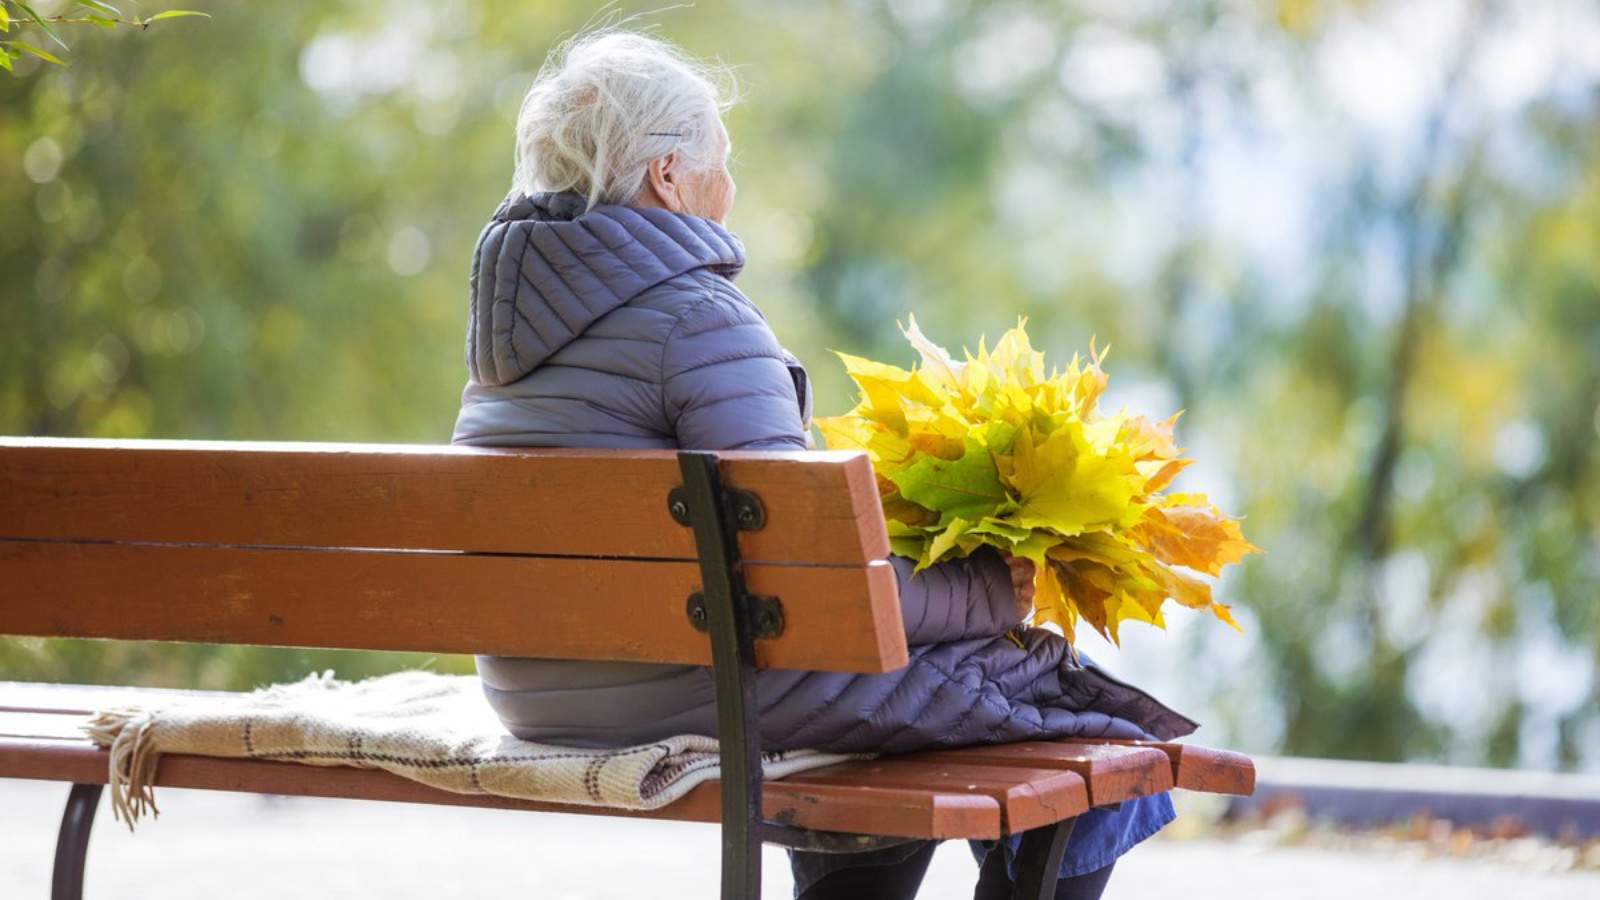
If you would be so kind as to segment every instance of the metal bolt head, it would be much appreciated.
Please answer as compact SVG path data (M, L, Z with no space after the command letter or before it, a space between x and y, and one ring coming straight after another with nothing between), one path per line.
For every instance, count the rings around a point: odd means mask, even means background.
M707 618L707 609L703 606L696 606L690 610L691 619L696 622L704 622Z
M680 500L673 500L669 505L669 510L673 518L680 522L687 522L689 519L689 511L686 503Z
M748 505L744 505L739 508L737 512L737 520L740 526L749 527L755 523L757 517L754 509Z

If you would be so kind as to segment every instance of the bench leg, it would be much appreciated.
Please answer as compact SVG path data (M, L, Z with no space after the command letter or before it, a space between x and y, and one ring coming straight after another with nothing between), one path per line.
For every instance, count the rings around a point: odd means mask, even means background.
M1012 900L1047 900L1054 896L1060 867L1075 819L1067 819L1052 826L1046 826L1025 832L1018 850L1017 875L1013 888Z
M681 503L694 535L702 581L702 596L713 661L712 673L717 706L721 766L722 900L759 900L761 887L763 788L755 675L754 628L749 616L750 599L739 572L737 526L731 514L731 500L721 481L716 454L684 450L678 454L683 490L676 501L669 494L669 503Z
M85 863L90 834L103 786L98 784L74 784L69 795L58 837L52 881L52 900L82 900Z

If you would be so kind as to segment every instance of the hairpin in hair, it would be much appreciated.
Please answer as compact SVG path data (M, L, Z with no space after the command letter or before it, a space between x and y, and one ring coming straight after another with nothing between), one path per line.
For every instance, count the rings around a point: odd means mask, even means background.
M680 138L684 137L685 133L669 132L651 132L646 134L649 136L674 137Z

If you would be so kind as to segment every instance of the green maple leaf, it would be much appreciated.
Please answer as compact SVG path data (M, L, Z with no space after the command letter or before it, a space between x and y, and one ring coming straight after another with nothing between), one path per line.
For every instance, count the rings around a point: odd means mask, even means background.
M964 454L954 461L923 455L907 466L888 474L903 497L927 508L940 511L944 523L958 518L973 521L996 515L1010 500L991 455L981 442L968 437Z

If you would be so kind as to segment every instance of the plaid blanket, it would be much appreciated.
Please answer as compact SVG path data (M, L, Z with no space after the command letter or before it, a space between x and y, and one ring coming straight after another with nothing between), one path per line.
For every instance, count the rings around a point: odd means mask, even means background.
M618 749L583 749L528 742L507 735L486 704L477 678L410 671L354 682L337 681L329 673L235 697L187 700L157 707L124 707L99 711L85 727L93 741L111 750L110 783L114 813L131 827L145 813L157 814L152 785L160 756L167 753L288 761L311 765L377 768L447 791L572 804L649 810L672 803L698 784L719 775L718 743L708 736L684 735L645 745ZM763 766L767 779L835 763L853 757L802 750L764 753Z

